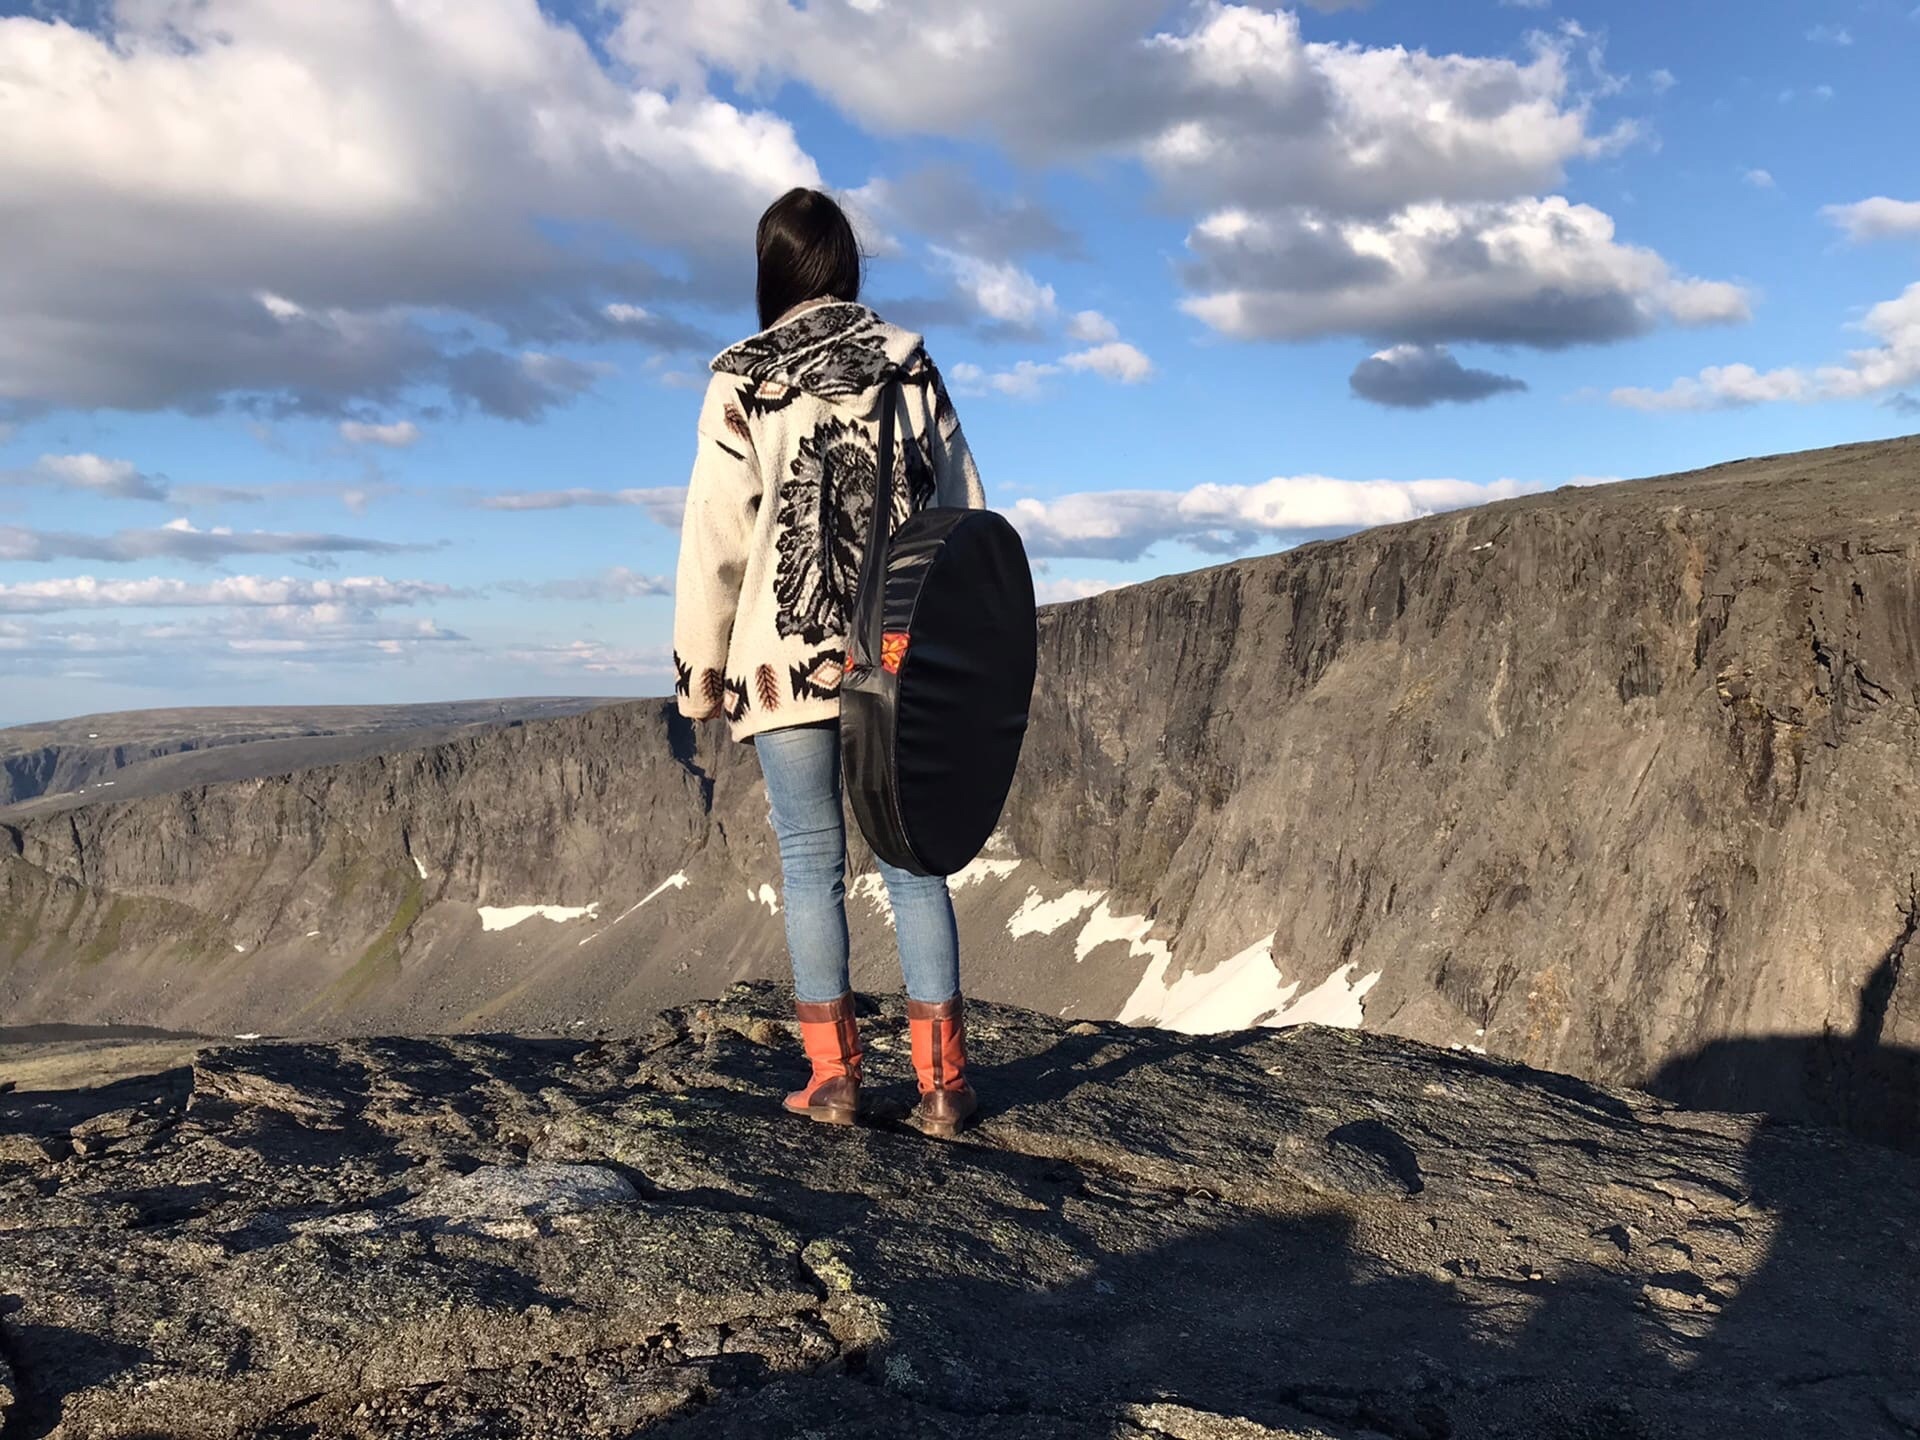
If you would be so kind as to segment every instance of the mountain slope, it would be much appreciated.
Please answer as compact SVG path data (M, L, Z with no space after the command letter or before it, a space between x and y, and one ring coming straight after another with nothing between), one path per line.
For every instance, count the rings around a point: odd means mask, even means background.
M607 702L599 698L542 697L387 706L207 707L118 712L0 729L0 815L19 817L74 805L89 790L99 799L123 799L231 779L250 778L443 741L477 728L581 712Z
M957 881L971 992L1044 1009L1205 1029L1312 1018L1392 1031L1713 1103L1840 1121L1889 1138L1920 1139L1920 1008L1912 957L1920 857L1920 440L1731 464L1685 476L1546 495L1365 533L1043 610L1034 728L998 846ZM752 754L643 703L326 769L82 809L0 830L0 1004L28 1020L144 1022L182 1029L305 1031L406 1027L617 1025L735 978L782 970L775 861ZM878 887L855 856L858 983L896 985Z

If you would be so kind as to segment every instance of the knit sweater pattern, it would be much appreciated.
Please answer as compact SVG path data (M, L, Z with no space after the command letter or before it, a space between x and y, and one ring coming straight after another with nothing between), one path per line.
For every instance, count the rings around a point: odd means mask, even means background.
M848 629L877 489L880 402L884 386L900 381L893 472L886 492L895 528L926 506L984 508L983 488L951 401L920 335L889 324L861 304L835 302L800 310L717 355L701 412L677 566L673 646L678 710L691 719L725 718L731 737L744 742L761 731L837 719Z

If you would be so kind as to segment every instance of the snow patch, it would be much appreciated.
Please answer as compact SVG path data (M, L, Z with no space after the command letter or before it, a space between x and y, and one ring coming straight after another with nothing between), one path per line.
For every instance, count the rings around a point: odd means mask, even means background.
M508 907L479 906L478 913L485 931L508 930L536 916L558 923L562 923L582 918L596 918L600 906L598 901L583 907L572 907L553 905L527 905Z
M317 938L322 932L318 930L315 930L307 932L304 938Z
M885 920L890 926L895 923L891 900L882 877L876 870L857 877L847 889L851 896L865 900L872 905L876 914Z
M1320 985L1295 1000L1278 1015L1262 1023L1275 1028L1312 1023L1344 1029L1360 1029L1364 1020L1363 999L1382 978L1382 971L1359 977L1358 965L1348 964L1327 977Z
M683 889L689 882L685 872L676 872L619 916L607 928L614 928L638 910L670 889ZM577 943L582 947L604 931L597 931Z
M779 909L778 894L770 884L762 883L758 888L748 887L748 898L752 902L766 905L770 914L777 914Z
M1082 962L1097 946L1116 941L1125 941L1132 956L1158 955L1170 959L1170 953L1165 942L1145 940L1153 922L1143 916L1114 916L1107 900L1102 899L1087 920L1076 939L1075 950L1076 963Z
M1038 888L1030 888L1024 901L1007 922L1009 934L1016 938L1038 933L1051 935L1076 919L1103 897L1104 891L1073 890L1052 901L1044 901Z
M246 953L246 947L242 944L236 943L233 947L236 953Z
M412 857L418 873L419 878L424 881L430 878L427 868L418 856Z
M1001 880L1012 874L1021 864L1018 858L991 858L983 853L948 879L949 890L959 889L988 880Z
M261 1032L245 1032L233 1035L232 1038L237 1040L248 1041L256 1040L261 1038Z
M1302 995L1299 981L1286 981L1273 956L1274 935L1269 935L1211 970L1168 980L1172 957L1165 955L1152 962L1118 1016L1129 1023L1144 1023L1188 1034L1220 1033L1252 1027L1283 1028L1310 1023L1349 1029L1360 1029L1364 1019L1363 999L1382 977L1377 973L1358 978L1358 966L1348 964Z

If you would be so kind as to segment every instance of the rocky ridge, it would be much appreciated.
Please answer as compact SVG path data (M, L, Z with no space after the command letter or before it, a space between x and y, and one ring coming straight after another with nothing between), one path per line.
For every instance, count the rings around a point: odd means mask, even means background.
M876 1100L868 1127L836 1131L779 1115L776 1097L801 1062L781 992L741 986L717 1002L668 1011L632 1034L588 1042L491 1034L221 1046L179 1068L109 1086L0 1093L0 1435L28 1437L369 1437L792 1434L1146 1440L1299 1437L1885 1437L1920 1435L1920 1160L1811 1131L1679 1110L1648 1097L1406 1041L1312 1027L1199 1039L981 1006L974 1027L985 1118L955 1143L928 1141L900 1124L909 1085L894 1005L867 1016Z
M1050 1011L1209 1028L1332 1018L1707 1103L1831 1121L1899 1142L1920 1139L1920 999L1912 963L1920 880L1920 439L1743 462L1686 475L1557 493L1411 522L1043 610L1042 687L1000 844L956 886L973 992ZM0 827L0 1009L17 1017L284 1033L631 1024L654 1008L782 967L777 871L752 754L650 702L338 766L79 809ZM855 855L856 978L871 989L894 984L883 897Z

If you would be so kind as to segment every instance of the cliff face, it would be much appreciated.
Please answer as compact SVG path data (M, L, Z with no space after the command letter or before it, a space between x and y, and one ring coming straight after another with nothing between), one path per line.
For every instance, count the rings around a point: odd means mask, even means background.
M214 1047L169 1070L104 1088L0 1093L0 1428L15 1437L337 1440L655 1435L710 1440L798 1434L962 1440L1394 1440L1906 1437L1920 1432L1920 1294L1912 1285L1920 1160L1806 1131L1677 1110L1645 1097L1390 1038L1311 1029L1198 1039L983 1007L974 1016L982 1122L953 1143L926 1140L899 1123L911 1086L896 1003L868 1015L871 1112L863 1128L823 1128L777 1113L778 1095L803 1064L783 994L748 988L597 1041L485 1035Z
M1920 868L1920 440L1743 463L1680 477L1547 495L1305 547L1045 610L1033 730L998 846L956 883L971 991L1044 1009L1205 1029L1318 1017L1478 1049L1701 1101L1851 1123L1886 1138L1920 1138L1920 1012L1911 959ZM23 1019L120 1020L243 1031L624 1023L649 1007L783 968L775 861L752 754L645 703L351 764L29 819L0 834L0 1001ZM895 986L883 905L870 875L854 881L858 984Z
M1920 1044L1920 1002L1907 960L1920 885L1920 446L1905 441L1751 463L1666 480L1556 493L1142 586L1044 613L1042 694L1007 832L1018 852L1085 884L1117 890L1177 939L1176 966L1204 966L1270 932L1281 971L1314 978L1341 964L1380 979L1366 997L1366 1023L1611 1079L1664 1078L1683 1094L1832 1112L1864 1045L1886 1063L1863 1083L1913 1120L1912 1071L1886 1052Z

